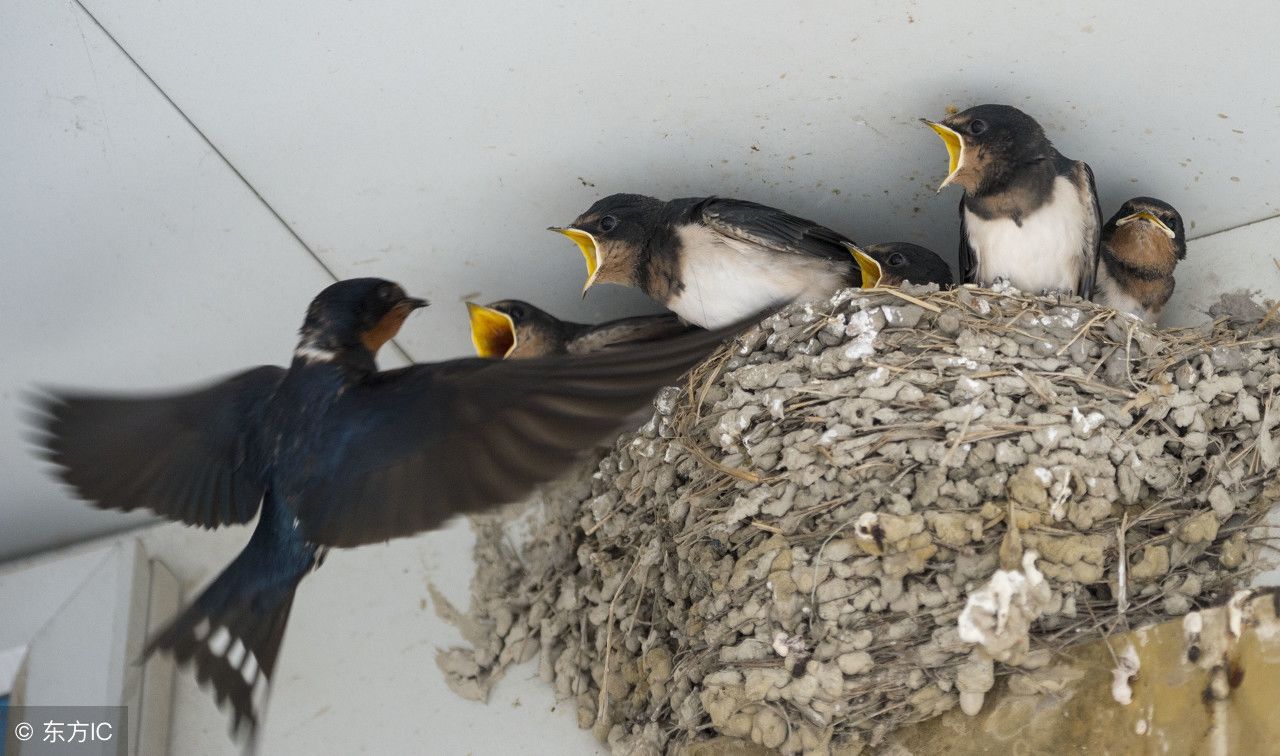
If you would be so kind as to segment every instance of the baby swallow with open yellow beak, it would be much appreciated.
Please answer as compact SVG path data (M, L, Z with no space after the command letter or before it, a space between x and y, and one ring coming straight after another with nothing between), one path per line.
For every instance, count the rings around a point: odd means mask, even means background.
M852 241L836 231L777 209L747 201L714 197L661 200L636 194L616 194L599 200L569 226L551 228L571 238L581 249L588 270L583 296L592 285L603 282L637 287L688 322L712 329L759 310L797 300L806 301L825 299L839 289L860 284L859 269L845 245Z
M989 286L1001 279L1024 291L1035 293L1068 293L1091 297L1097 262L1101 222L1093 173L1086 163L1066 158L1054 148L1041 126L1027 114L1008 105L979 105L936 122L921 119L942 138L949 155L948 173L938 190L955 183L965 191L960 203L961 229L959 260L961 282Z
M672 313L630 317L595 325L564 321L521 300L502 300L485 305L467 302L472 340L478 356L490 358L523 359L556 355L584 355L617 345L660 340L688 332L691 328Z
M934 252L919 245L905 242L891 242L864 246L846 245L860 268L861 288L898 287L907 282L920 285L934 284L943 289L953 286L953 279L949 266Z
M1177 262L1185 257L1187 248L1183 221L1177 210L1167 203L1151 197L1135 197L1125 202L1117 213L1103 226L1095 301L1132 315L1153 324L1157 323L1176 286L1173 272Z

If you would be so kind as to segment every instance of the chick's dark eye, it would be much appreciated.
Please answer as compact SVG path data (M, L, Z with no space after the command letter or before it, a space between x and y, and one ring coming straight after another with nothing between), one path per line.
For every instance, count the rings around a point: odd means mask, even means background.
M906 260L903 254L894 252L888 258L888 264L892 267L899 267L905 264Z
M605 216L599 221L598 225L601 231L607 233L613 230L618 224L618 220L615 216L609 215L610 216Z
M523 308L519 306L514 306L509 308L508 315L514 319L520 319L524 318L525 313Z
M988 126L983 120L977 119L971 121L968 127L968 130L971 135L979 135L983 133L987 130Z
M388 301L393 297L393 287L385 286L379 288L377 295L381 300Z

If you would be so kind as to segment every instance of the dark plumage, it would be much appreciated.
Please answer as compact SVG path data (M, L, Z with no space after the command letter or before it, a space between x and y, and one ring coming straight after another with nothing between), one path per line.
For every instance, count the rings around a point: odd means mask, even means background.
M858 270L845 246L851 239L819 224L754 202L712 197L664 201L640 195L616 194L598 201L566 228L552 227L575 241L583 252L589 273L583 292L599 281L636 287L689 322L705 327L719 327L765 308L793 301L826 298L840 288L859 285Z
M950 288L954 281L950 268L942 258L932 251L919 245L905 242L891 242L850 248L860 269L862 288L880 286L900 286L906 282L917 284L935 284L942 288Z
M260 697L272 674L297 584L322 561L325 550L383 541L435 528L454 516L522 498L537 484L554 478L651 399L657 388L672 382L716 347L733 329L614 348L593 355L514 361L463 359L379 372L375 363L376 350L393 337L409 313L427 302L408 297L398 285L378 279L355 279L332 284L311 303L290 368L258 367L203 389L158 396L128 397L58 392L41 401L39 444L77 495L99 507L122 510L145 508L171 519L205 527L259 520L248 545L199 597L148 644L147 654L161 649L196 665L198 678L212 683L219 702L231 701L234 729L257 727Z
M666 314L629 317L594 325L564 321L526 302L508 299L482 306L468 302L472 339L478 356L518 359L556 355L586 354L622 344L652 341L667 338L689 331L691 327L681 322L675 314Z
M1149 197L1135 197L1125 202L1103 228L1101 238L1101 260L1094 300L1152 323L1157 323L1176 286L1173 273L1178 261L1185 258L1187 248L1184 224L1177 210L1164 201Z
M949 173L938 189L954 183L964 188L961 204L960 281L988 286L1002 279L1027 292L1070 292L1088 298L1093 290L1101 222L1093 174L1087 163L1066 158L1055 149L1036 120L1012 106L979 105L935 123L923 119L943 139L949 154Z

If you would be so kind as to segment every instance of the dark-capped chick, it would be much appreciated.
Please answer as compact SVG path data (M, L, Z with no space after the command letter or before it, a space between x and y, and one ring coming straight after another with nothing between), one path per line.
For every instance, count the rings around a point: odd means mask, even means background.
M766 308L791 302L825 299L839 289L859 285L858 268L844 245L852 240L824 226L754 202L713 197L663 200L635 194L614 194L595 203L569 226L551 228L571 238L583 252L588 274L583 291L600 282L636 287L687 321L705 328L719 327Z
M891 242L859 246L848 245L859 267L862 288L873 288L879 286L889 286L898 287L907 282L915 284L935 284L944 289L953 286L953 278L950 268L942 258L931 250L915 244L904 242Z
M624 318L595 325L564 321L526 302L509 298L484 305L467 302L472 341L478 356L489 358L523 359L553 355L579 355L622 344L651 341L673 337L692 329L672 313Z
M960 281L988 286L1001 279L1028 293L1072 293L1089 299L1093 290L1101 222L1093 173L1086 163L1066 158L1054 148L1040 124L1025 113L1008 105L986 104L967 109L937 123L921 119L941 137L949 154L949 173L938 190L955 183L965 191L960 203Z

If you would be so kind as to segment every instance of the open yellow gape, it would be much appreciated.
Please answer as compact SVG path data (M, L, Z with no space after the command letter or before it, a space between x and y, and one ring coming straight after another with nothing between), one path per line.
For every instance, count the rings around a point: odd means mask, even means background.
M949 158L948 175L938 187L939 192L952 182L963 163L964 144L960 134L952 129L942 124L924 119L920 120L935 131L942 140L947 149Z
M494 309L473 303L467 302L472 342L478 356L485 358L505 358L517 346L517 336L514 321L506 314Z
M588 275L582 290L584 297L586 292L594 282L601 262L598 247L593 236L589 233L573 227L551 227L550 229L568 237L577 244L583 255Z
M883 276L882 268L878 261L868 255L856 246L846 245L858 264L861 276L861 289L870 289L878 286Z

